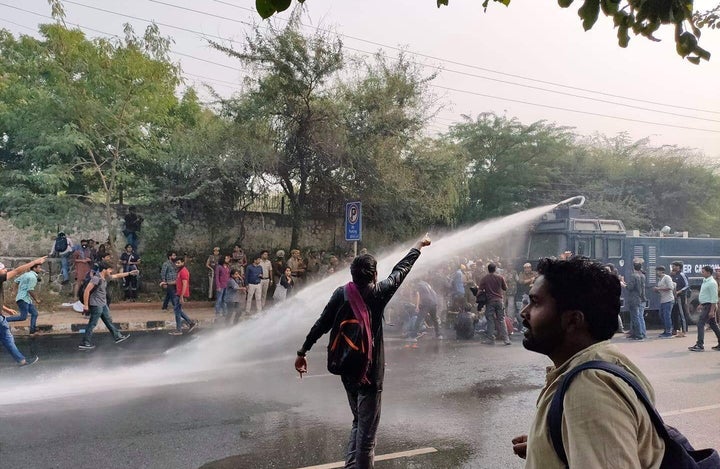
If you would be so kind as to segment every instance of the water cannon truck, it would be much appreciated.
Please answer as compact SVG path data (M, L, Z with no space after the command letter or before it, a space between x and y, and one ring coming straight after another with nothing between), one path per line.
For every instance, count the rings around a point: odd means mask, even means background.
M634 259L642 259L647 281L646 297L648 310L659 310L659 295L651 289L657 284L655 267L663 265L670 274L670 263L680 260L691 287L690 305L690 319L693 324L697 321L698 314L695 310L699 289L703 279L700 272L703 266L708 265L714 269L720 267L720 239L712 238L708 235L691 235L686 231L674 232L667 226L659 230L643 233L637 230L627 230L621 220L595 218L583 214L582 209L585 199L582 195L562 203L554 210L544 215L530 230L525 258L535 266L539 258L556 256L566 251L615 265L622 277L629 278L632 273ZM621 311L627 320L627 307L623 297Z

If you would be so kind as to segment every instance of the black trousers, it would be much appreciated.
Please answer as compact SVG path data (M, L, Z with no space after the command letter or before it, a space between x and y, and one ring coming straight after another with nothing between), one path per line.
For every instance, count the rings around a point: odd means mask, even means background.
M381 411L381 399L382 389L375 385L362 385L352 383L343 377L343 382L353 416L352 428L346 452L345 468L360 469L374 469L374 451L376 440L376 435L379 424Z

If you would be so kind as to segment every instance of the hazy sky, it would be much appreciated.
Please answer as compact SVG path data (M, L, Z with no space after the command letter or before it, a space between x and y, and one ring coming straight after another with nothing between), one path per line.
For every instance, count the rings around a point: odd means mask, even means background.
M656 43L634 36L625 50L618 47L611 19L601 16L592 31L584 32L577 14L580 0L568 9L560 9L555 1L513 0L509 7L492 3L484 14L480 0L451 0L449 7L436 8L436 0L306 0L308 33L315 27L331 28L341 35L348 54L372 53L383 48L389 57L397 57L397 47L407 47L412 60L423 64L427 73L443 68L432 89L446 105L429 128L440 132L463 115L490 111L516 118L527 124L542 119L573 127L581 134L628 132L632 138L650 137L653 144L695 147L720 160L720 31L704 30L700 45L714 54L710 61L696 66L678 57L670 26L657 33L663 42ZM190 84L208 82L224 95L238 90L243 73L237 61L209 48L202 34L239 41L233 45L241 49L243 35L258 18L254 11L254 0L64 0L68 22L112 34L121 34L125 21L141 32L151 19L159 23L163 34L174 37L173 58L180 62ZM12 7L49 15L47 0L0 0L0 26L19 34L29 34L48 19ZM696 0L695 7L702 10L717 5L718 0ZM281 26L287 13L274 20ZM89 37L101 34L85 29Z

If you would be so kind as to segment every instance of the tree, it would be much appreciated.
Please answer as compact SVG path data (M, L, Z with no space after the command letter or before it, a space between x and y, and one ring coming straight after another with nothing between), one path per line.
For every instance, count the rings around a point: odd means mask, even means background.
M709 60L710 53L698 46L700 31L695 25L693 10L693 0L585 0L577 12L586 31L592 28L596 22L601 11L606 16L612 18L615 26L618 30L617 36L620 47L627 47L630 39L630 30L635 35L640 35L657 42L654 34L663 25L674 25L676 48L677 53L697 65L701 59ZM257 13L263 18L270 18L273 14L286 10L291 4L291 0L256 0ZM717 8L700 16L708 19L702 24L717 25ZM567 9L574 0L557 0L560 6ZM449 4L449 0L436 0L438 7ZM512 0L492 0L508 6ZM486 10L490 0L484 0L482 5ZM298 0L300 4L306 0Z
M467 166L465 171L468 179L468 198L462 202L461 221L474 222L482 219L516 212L533 206L545 204L549 200L559 200L556 194L550 195L547 191L558 186L551 184L558 165L557 161L570 151L575 137L569 129L541 121L526 126L516 119L511 119L491 113L482 113L474 121L467 116L465 121L450 128L446 138L460 147L466 156Z
M5 30L0 32L0 67L3 71L0 92L0 129L4 139L0 145L3 169L0 179L14 189L0 196L0 208L12 215L29 210L61 210L80 201L101 203L104 207L104 223L113 241L115 217L113 205L122 182L129 188L143 185L147 175L138 169L164 151L175 122L171 113L178 105L175 89L179 82L179 69L167 59L169 41L160 36L156 26L150 26L141 38L127 25L125 39L87 39L79 29L72 30L58 24L40 26L41 40L23 35L18 40Z
M265 173L277 183L288 198L291 210L292 224L291 248L299 246L301 229L306 219L311 188L325 184L333 184L332 171L342 164L342 155L335 137L343 133L335 131L338 126L337 109L333 106L332 91L329 86L330 81L344 65L341 42L319 33L310 37L303 36L299 30L298 19L297 14L283 30L270 27L266 34L256 28L253 35L247 37L245 49L241 52L214 42L212 46L256 69L259 74L248 81L249 90L237 99L226 101L225 112L232 116L238 125L253 128L257 147L267 149L264 161Z

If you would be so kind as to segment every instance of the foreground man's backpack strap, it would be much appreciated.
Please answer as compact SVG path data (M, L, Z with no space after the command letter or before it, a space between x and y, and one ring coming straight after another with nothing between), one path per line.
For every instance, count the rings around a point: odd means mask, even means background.
M622 368L614 364L603 361L590 361L579 365L568 372L563 378L553 398L548 414L547 420L551 441L558 457L569 468L566 454L563 446L561 425L562 421L564 395L577 374L584 370L591 369L597 369L605 371L623 379L627 384L631 386L646 408L656 430L665 443L665 453L660 467L666 469L720 469L720 456L714 448L695 450L684 436L676 429L665 424L643 390L632 375Z

